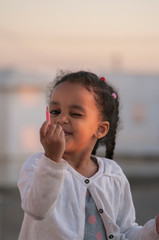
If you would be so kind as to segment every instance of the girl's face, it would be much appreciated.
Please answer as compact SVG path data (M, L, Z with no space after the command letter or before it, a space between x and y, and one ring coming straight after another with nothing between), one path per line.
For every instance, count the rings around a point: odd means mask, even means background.
M83 86L79 84L75 84L68 82L64 82L55 87L52 93L50 103L50 112L51 122L54 124L60 124L62 127L65 134L66 146L65 153L84 153L88 151L91 152L98 138L103 136L98 137L99 132L103 131L101 119L99 112L97 108L93 94L90 92Z

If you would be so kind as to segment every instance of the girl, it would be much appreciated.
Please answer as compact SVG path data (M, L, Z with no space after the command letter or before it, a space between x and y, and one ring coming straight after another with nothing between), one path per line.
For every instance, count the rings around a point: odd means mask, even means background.
M47 121L44 122L40 130L40 140L45 152L32 155L24 164L21 170L18 184L22 200L22 207L25 213L19 240L107 240L111 239L118 240L155 240L159 239L159 228L158 217L146 223L143 227L139 226L135 222L135 213L129 186L128 182L120 167L112 160L115 144L116 132L119 120L119 104L117 92L103 79L92 73L84 71L58 76L55 83L50 90L49 107L51 119L51 124ZM102 158L95 156L96 150L99 144L106 145L106 158Z

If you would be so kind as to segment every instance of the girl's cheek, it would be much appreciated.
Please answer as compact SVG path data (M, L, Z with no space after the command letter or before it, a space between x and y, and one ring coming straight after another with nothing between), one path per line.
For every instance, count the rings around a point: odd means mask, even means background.
M53 122L55 122L55 118L51 113L50 115L50 120Z
M51 124L55 124L56 123L55 119L51 118L50 117Z

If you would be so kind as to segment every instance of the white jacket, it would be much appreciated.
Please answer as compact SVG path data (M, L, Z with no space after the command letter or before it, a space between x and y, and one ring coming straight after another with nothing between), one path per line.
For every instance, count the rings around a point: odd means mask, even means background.
M19 240L83 240L85 221L85 205L86 191L88 187L102 218L106 230L108 239L119 240L155 240L159 239L159 236L156 231L156 227L154 219L146 223L143 227L139 226L135 223L135 212L132 200L129 184L120 167L112 160L97 157L99 168L98 172L95 175L88 179L77 172L63 159L61 163L57 163L49 159L42 153L38 153L31 156L24 164L21 170L18 184L22 200L22 207L25 213L23 222L19 238Z

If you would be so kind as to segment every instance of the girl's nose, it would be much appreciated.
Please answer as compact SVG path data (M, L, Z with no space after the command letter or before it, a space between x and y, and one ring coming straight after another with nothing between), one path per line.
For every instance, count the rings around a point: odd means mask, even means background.
M68 123L68 119L66 115L64 114L60 114L58 117L56 122L59 124L61 124Z

